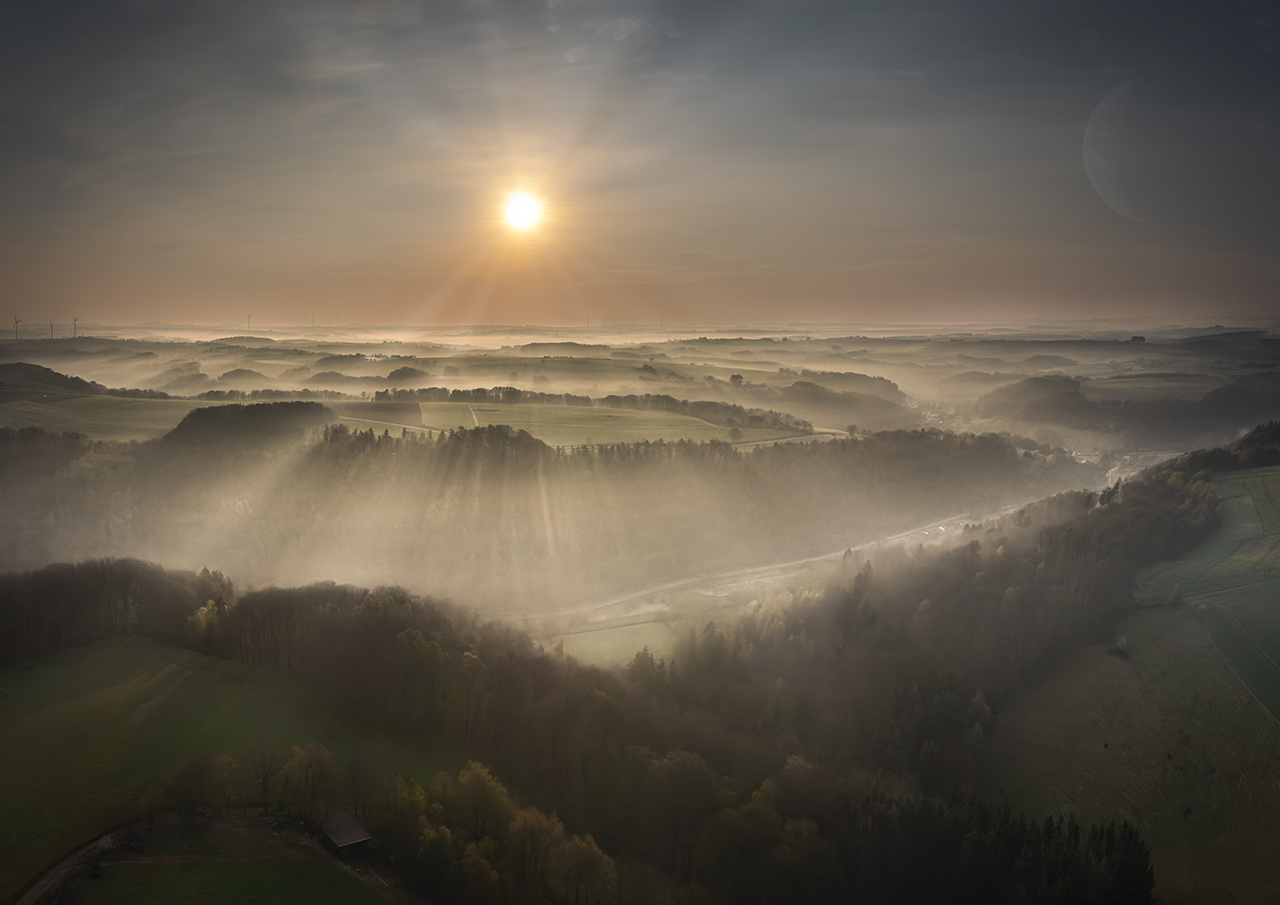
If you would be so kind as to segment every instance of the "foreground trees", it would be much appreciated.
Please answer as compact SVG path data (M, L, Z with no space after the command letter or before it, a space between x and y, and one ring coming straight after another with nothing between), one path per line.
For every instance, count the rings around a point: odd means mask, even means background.
M1068 818L1037 822L964 794L993 702L1127 610L1133 570L1186 549L1214 528L1218 504L1203 463L1253 465L1280 462L1280 425L1272 425L1233 450L1178 459L1102 495L1065 494L973 532L947 551L892 554L869 565L854 563L827 592L753 610L748 616L694 633L670 664L641 651L625 675L585 667L502 624L483 624L452 607L393 588L368 590L330 584L257 591L235 598L220 575L172 573L137 562L61 567L0 579L0 621L21 628L11 654L106 636L132 624L164 640L236 659L293 669L315 692L352 714L415 738L450 741L476 760L425 789L409 776L379 776L335 761L322 746L300 746L277 775L275 758L253 755L239 796L306 811L322 800L342 800L367 811L411 884L439 896L485 901L908 901L1149 901L1153 881L1145 845L1128 825L1082 828ZM230 762L199 757L174 768L147 801L150 809L229 799ZM84 587L103 591L86 604L74 596Z

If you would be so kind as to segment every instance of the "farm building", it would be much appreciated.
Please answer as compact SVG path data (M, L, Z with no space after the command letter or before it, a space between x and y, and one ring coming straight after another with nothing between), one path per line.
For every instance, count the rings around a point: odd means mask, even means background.
M336 808L327 808L315 816L314 821L333 845L341 854L346 855L352 846L369 841L371 837L367 830L347 811Z

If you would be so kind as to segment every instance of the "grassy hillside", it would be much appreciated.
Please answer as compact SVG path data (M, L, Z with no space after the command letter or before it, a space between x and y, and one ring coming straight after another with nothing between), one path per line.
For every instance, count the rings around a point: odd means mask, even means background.
M260 903L274 905L373 905L397 900L364 870L334 860L293 821L226 815L215 820L195 818L161 819L156 825L144 824L133 836L131 849L111 849L101 855L103 873L95 877L81 864L43 894L40 902L73 901L82 905L168 905L177 901L189 905L221 905L225 903Z
M14 428L35 427L55 433L72 432L103 440L146 440L162 436L177 426L191 410L206 406L210 403L191 400L161 399L137 399L97 395L93 396L52 397L47 400L26 399L0 404L0 425Z
M1224 500L1224 528L1181 559L1151 567L1139 577L1138 598L1155 605L1131 614L1116 628L1128 643L1127 657L1110 652L1110 641L1078 652L1044 684L1019 695L998 715L986 740L985 794L1004 794L1015 809L1038 815L1066 809L1093 821L1124 817L1135 823L1151 847L1161 902L1271 902L1280 890L1280 721L1280 592L1275 573L1280 539L1270 519L1280 468L1233 473L1215 482Z
M1280 467L1235 472L1215 481L1224 503L1224 527L1215 537L1176 561L1149 568L1139 579L1139 597L1145 601L1157 603L1179 598L1199 613L1203 626L1240 678L1276 718L1280 720Z
M421 404L422 424L435 429L471 428L491 424L504 424L527 431L552 446L566 446L590 443L623 443L664 440L669 442L684 439L699 441L731 439L729 428L685 415L661 411L527 404L474 404L445 402ZM791 435L781 431L758 428L742 428L741 439L746 442L775 439Z
M0 776L6 777L6 792L0 799L0 901L8 898L63 854L107 828L129 818L143 792L171 766L196 753L226 753L240 757L262 743L287 752L290 745L320 740L342 761L361 747L381 747L391 763L424 781L453 763L447 756L435 760L397 745L394 740L346 723L313 706L286 672L215 659L128 637L70 650L23 663L0 675L0 737L23 743L0 745Z

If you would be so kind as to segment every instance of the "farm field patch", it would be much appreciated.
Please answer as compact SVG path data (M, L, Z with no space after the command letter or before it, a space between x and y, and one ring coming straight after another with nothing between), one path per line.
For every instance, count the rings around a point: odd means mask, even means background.
M171 431L191 410L210 405L206 401L166 399L137 399L109 396L51 397L47 400L28 399L0 404L0 425L14 428L35 427L54 433L70 432L83 434L93 439L126 441L153 439Z
M394 764L425 782L452 762L427 760L391 739L337 719L315 706L286 672L211 658L135 638L123 638L78 648L21 663L0 674L0 737L24 739L24 745L0 745L0 775L7 777L5 794L0 796L0 900L7 898L58 858L103 830L130 819L143 792L175 764L197 753L225 753L241 758L261 744L287 754L290 746L318 740L333 750L340 764L361 747L381 747Z
M1077 653L1044 683L1017 696L1001 713L988 736L983 791L1007 796L1013 808L1035 815L1068 810L1089 821L1127 819L1136 824L1151 847L1161 902L1240 901L1280 883L1274 840L1280 835L1280 570L1280 534L1272 526L1280 468L1227 474L1215 481L1224 505L1221 531L1178 560L1154 565L1140 574L1135 595L1149 606L1125 618L1116 630L1128 640L1128 657L1114 656L1103 644ZM1181 597L1182 606L1160 606Z
M282 857L255 860L112 865L102 877L82 880L73 887L76 902L86 905L167 905L178 902L188 905L222 905L230 902L267 905L369 905L389 901L336 866L317 861L304 861Z
M438 403L421 403L422 425L435 430L467 429L492 424L504 424L527 431L552 446L625 443L663 440L670 442L684 439L696 441L731 440L730 429L688 416L674 413L598 407L528 404L477 404L442 402ZM741 442L781 439L793 435L782 431L758 428L741 428Z
M1176 590L1200 614L1205 629L1250 691L1280 720L1280 522L1276 501L1280 493L1280 470L1272 467L1224 475L1216 484L1223 499L1223 526L1219 533L1178 560L1152 567L1139 577L1138 597L1154 604L1171 600Z
M605 626L597 629L588 628L559 636L557 640L566 654L587 663L605 666L625 666L633 660L637 652L647 647L656 659L670 659L674 656L678 640L675 632L665 623L658 621L643 621L632 624Z
M1087 401L1119 401L1198 400L1227 381L1212 375L1188 374L1146 374L1138 376L1107 377L1084 381L1080 390Z
M1241 684L1223 656L1247 658L1254 649L1242 635L1236 637L1240 649L1221 650L1191 606L1148 608L1130 615L1116 629L1128 639L1129 657L1111 655L1105 643L1076 652L1043 683L1020 693L1000 709L984 741L984 765L979 791L1006 798L1014 809L1035 817L1068 811L1092 822L1127 819L1136 825L1151 848L1159 900L1168 903L1255 901L1251 896L1280 882L1274 843L1280 835L1280 726Z
M179 817L171 814L113 835L111 844L75 864L60 878L56 877L38 901L48 903L68 899L86 905L183 902L192 905L235 902L373 905L390 900L383 883L369 876L368 869L338 862L292 818L270 814ZM94 877L88 869L88 858L97 858L102 873Z

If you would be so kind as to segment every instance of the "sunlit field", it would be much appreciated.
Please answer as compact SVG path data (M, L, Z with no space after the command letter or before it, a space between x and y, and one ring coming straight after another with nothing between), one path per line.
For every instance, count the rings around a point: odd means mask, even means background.
M532 405L471 405L463 403L425 403L421 406L423 424L438 429L468 428L493 424L504 424L527 431L551 446L575 446L579 445L688 440L701 442L709 440L755 442L786 438L796 433L746 427L733 436L728 428L678 414L591 407Z

